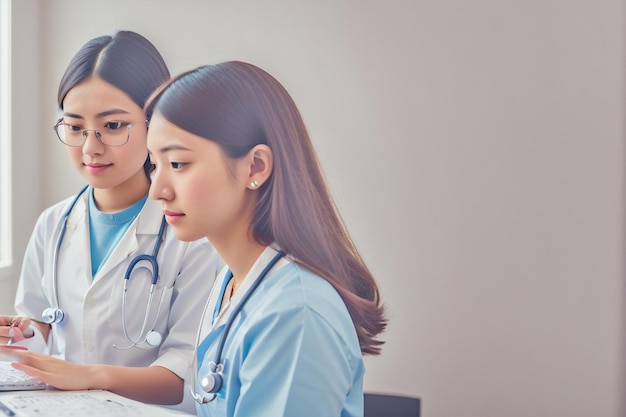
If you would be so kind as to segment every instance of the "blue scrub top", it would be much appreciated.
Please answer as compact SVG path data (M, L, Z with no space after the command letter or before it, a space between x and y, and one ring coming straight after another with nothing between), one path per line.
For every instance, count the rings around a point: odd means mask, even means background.
M298 417L363 417L363 387L364 365L355 328L344 302L336 291L326 280L294 263L290 262L270 272L245 305L229 332L222 356L224 367L224 384L213 402L196 405L198 416L267 417L289 416ZM216 349L229 311L198 346L198 382L209 372L209 362L215 360ZM214 309L208 309L205 321L211 322ZM221 288L223 281L218 281L215 288ZM197 382L196 392L203 392ZM221 280L228 279L222 273Z

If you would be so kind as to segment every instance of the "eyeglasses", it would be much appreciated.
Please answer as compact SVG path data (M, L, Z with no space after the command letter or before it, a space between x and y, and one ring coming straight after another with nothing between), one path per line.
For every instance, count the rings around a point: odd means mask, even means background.
M131 127L139 125L148 125L149 121L145 120L141 122L129 124L124 122L107 122L101 131L93 129L82 129L78 126L66 123L60 118L53 127L53 128L61 142L68 146L75 147L79 147L84 144L88 136L89 132L93 132L98 140L103 144L107 146L114 147L122 146L128 142L130 137L130 131Z

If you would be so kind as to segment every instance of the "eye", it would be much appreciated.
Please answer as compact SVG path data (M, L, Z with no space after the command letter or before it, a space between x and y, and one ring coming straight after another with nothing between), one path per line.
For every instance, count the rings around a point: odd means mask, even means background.
M171 167L176 170L177 169L179 169L183 168L186 164L187 163L177 162L170 162Z
M107 122L104 127L110 130L117 130L125 127L128 126L128 123L122 122Z
M80 126L68 124L64 124L64 125L69 131L74 132L78 132L82 130Z

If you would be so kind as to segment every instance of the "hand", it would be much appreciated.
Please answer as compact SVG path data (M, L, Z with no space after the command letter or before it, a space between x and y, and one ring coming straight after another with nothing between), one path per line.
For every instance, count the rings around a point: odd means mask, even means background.
M0 345L0 361L9 361L11 362L17 360L16 356L15 356L14 352L19 351L26 351L28 350L25 346L11 345Z
M32 328L30 328L31 320L25 317L17 316L0 316L0 345L6 345L10 342L17 342L33 336Z
M93 388L95 384L95 378L98 373L94 371L95 367L91 365L76 364L71 362L55 358L44 354L32 352L25 350L17 350L9 353L17 360L11 365L15 368L35 377L53 387L64 390L83 390ZM0 346L0 354L10 347L4 347Z

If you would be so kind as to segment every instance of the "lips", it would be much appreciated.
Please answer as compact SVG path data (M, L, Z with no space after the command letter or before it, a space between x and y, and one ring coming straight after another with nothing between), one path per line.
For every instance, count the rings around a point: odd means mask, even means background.
M89 164L85 164L85 167L92 173L99 173L105 170L110 166L113 164L90 163Z
M175 223L181 219L184 215L183 213L174 212L167 210L162 210L162 211L166 219L167 223L171 225Z

